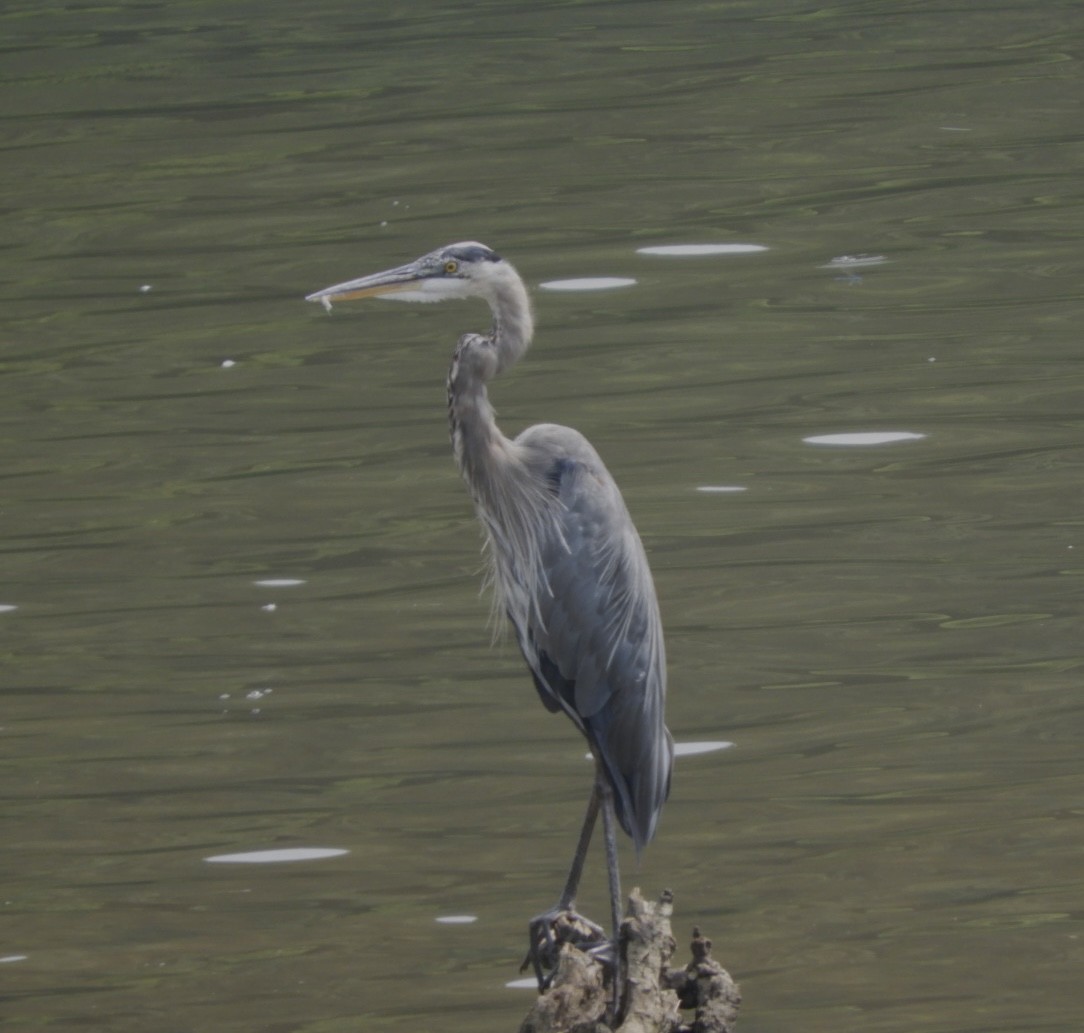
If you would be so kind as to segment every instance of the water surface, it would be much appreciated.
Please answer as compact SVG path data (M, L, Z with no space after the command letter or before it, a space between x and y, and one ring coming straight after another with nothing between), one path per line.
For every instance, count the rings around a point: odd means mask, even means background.
M668 634L671 727L682 742L734 741L733 749L682 757L658 837L626 882L676 892L679 937L700 923L744 989L746 1033L1076 1031L1082 949L1081 471L1080 12L1077 4L1005 2L984 10L922 3L512 3L494 5L189 2L101 6L17 5L3 12L2 470L0 740L4 804L3 1013L14 1029L511 1030L529 1001L514 989L527 917L557 895L591 774L572 727L542 712L510 642L491 649L478 587L478 532L446 447L443 375L456 335L487 320L471 306L341 305L330 319L303 295L460 239L482 239L515 261L528 282L634 279L623 290L535 292L539 335L529 359L493 391L506 430L556 420L585 431L620 481L650 553ZM290 863L206 864L214 856L321 849L348 852ZM667 257L640 249L739 242L765 250ZM606 910L597 858L580 904ZM853 436L903 432L913 437L876 445ZM847 448L806 442L849 435Z

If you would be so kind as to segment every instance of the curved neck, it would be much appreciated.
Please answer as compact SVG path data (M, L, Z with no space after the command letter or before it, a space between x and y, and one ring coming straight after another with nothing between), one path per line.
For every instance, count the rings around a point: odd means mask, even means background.
M509 443L496 424L494 410L487 397L486 382L492 374L494 344L491 338L478 335L465 335L458 343L447 377L449 426L454 456L459 470L478 502L486 495L486 487L494 481L493 468L507 453Z
M490 338L496 353L497 365L493 375L503 372L516 363L527 351L533 335L533 318L530 301L525 285L514 268L503 262L498 273L487 284L486 298L492 311L494 320Z
M527 352L533 333L533 320L529 297L523 281L511 265L501 262L486 280L482 293L489 304L494 320L489 335L467 334L458 341L447 380L450 430L456 461L476 500L483 501L501 477L495 467L508 464L511 454L511 443L497 427L494 410L489 402L486 386L491 379L515 364Z
M459 339L448 375L448 400L451 437L456 463L469 489L485 532L494 596L494 614L526 614L536 608L546 579L541 560L543 529L554 503L553 496L531 471L519 446L501 433L488 397L487 382L519 361L530 345L534 325L527 290L515 270L503 262L486 283L484 293L493 313L493 326L489 335L468 334Z

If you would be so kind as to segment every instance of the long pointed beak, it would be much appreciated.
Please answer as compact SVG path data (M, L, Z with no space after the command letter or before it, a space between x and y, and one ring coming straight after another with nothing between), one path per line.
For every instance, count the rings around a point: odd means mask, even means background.
M389 270L331 286L306 296L306 301L321 303L329 312L333 302L344 301L361 298L393 294L417 288L417 283L425 277L418 267L418 263L414 262Z

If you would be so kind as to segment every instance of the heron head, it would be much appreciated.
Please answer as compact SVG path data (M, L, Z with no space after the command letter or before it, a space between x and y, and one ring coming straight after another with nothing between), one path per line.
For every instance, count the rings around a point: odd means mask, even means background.
M384 297L388 299L413 302L429 302L472 297L491 298L496 283L510 266L487 245L476 242L460 242L437 249L405 265L328 287L307 296L306 301L319 302L329 311L334 302L367 297Z

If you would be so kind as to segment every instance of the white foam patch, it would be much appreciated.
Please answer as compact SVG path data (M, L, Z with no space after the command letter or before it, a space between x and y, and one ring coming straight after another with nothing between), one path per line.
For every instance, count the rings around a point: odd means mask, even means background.
M689 742L675 742L674 747L675 756L689 756L709 753L732 748L735 744L729 741L691 741Z
M203 859L209 863L240 864L255 864L288 863L329 858L348 854L348 850L337 848L284 848L213 856Z
M923 439L927 436L921 433L898 431L884 431L880 432L856 432L809 436L802 439L806 444L851 447L874 446L905 441L914 441Z
M882 255L875 255L861 254L859 255L849 255L837 256L821 267L827 269L848 269L869 267L887 263L888 259Z
M738 485L704 485L696 487L698 492L712 494L739 493L747 491L747 487Z
M638 248L637 253L646 255L676 257L688 257L730 254L747 254L761 252L768 250L767 246L745 243L706 243L702 244L683 244L650 246Z
M544 290L573 292L580 291L596 291L622 288L634 285L638 282L634 278L611 277L595 277L591 278L577 278L545 282L540 284L540 288Z
M462 914L458 915L452 915L438 916L435 920L438 924L453 925L465 925L475 923L479 917L475 915Z
M253 581L254 584L261 587L282 588L299 586L305 584L305 580L301 579L280 578L278 579L264 579Z

